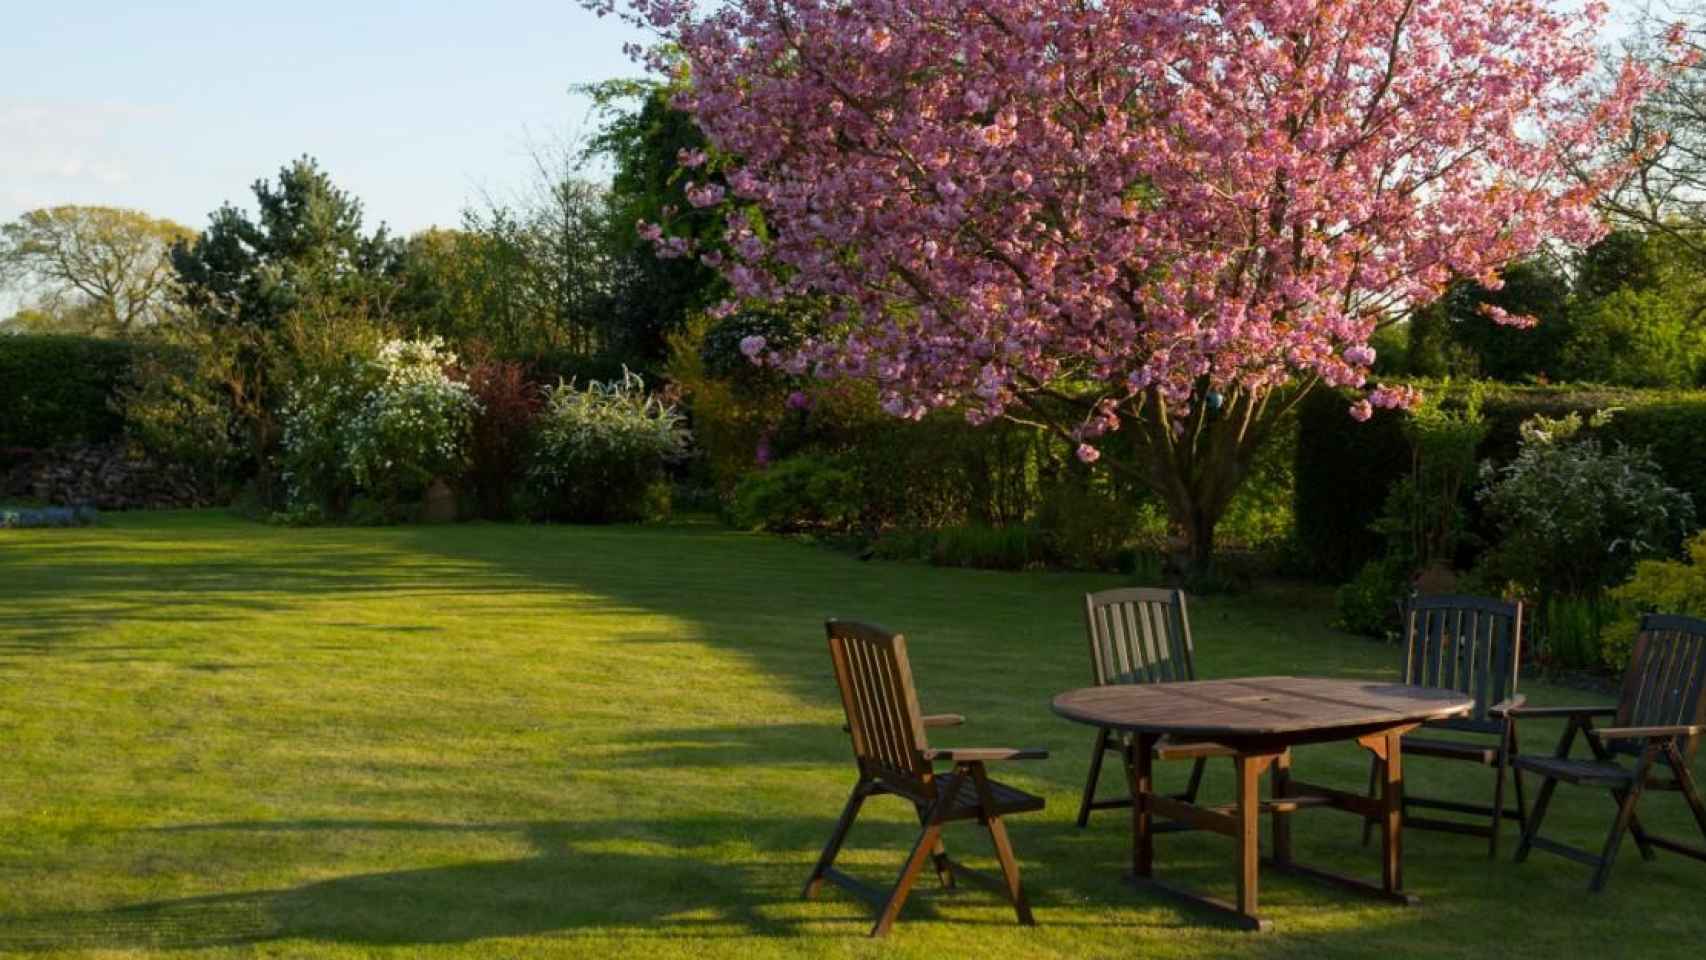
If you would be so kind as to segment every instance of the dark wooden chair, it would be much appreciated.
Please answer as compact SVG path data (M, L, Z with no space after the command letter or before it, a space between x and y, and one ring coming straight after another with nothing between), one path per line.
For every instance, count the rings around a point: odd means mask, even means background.
M1566 717L1568 724L1553 756L1517 756L1516 767L1545 777L1515 859L1522 863L1536 847L1594 867L1589 890L1603 890L1625 834L1632 833L1644 860L1653 859L1655 847L1706 862L1706 849L1646 833L1636 813L1644 791L1657 789L1681 792L1706 839L1706 806L1689 766L1706 732L1706 621L1684 617L1652 614L1643 619L1616 707L1521 707L1512 712L1521 717ZM1609 790L1618 807L1610 831L1599 856L1540 836L1539 832L1558 782ZM1571 759L1570 751L1578 734L1587 740L1593 759ZM1614 726L1594 729L1593 717L1614 716ZM1670 767L1670 779L1656 777L1660 764ZM1617 761L1619 757L1634 757L1633 771Z
M870 934L877 938L888 933L927 859L932 859L941 883L950 888L963 878L1002 893L1013 905L1020 923L1035 924L1002 817L1044 809L1043 799L988 778L984 764L995 761L1045 759L1047 751L985 748L930 748L925 728L957 725L964 721L959 715L924 716L918 705L904 637L867 624L830 620L825 627L858 770L858 781L802 893L809 900L827 879L870 903L879 913ZM834 868L834 862L866 798L882 794L898 796L914 805L922 829L893 887L886 893ZM945 824L971 819L986 826L1003 876L999 879L968 868L948 856L941 836ZM936 772L936 763L953 763L951 772Z
M1195 680L1194 651L1189 628L1185 594L1178 590L1128 588L1085 594L1085 621L1095 685L1122 683L1162 683ZM1095 794L1105 754L1111 750L1125 757L1132 747L1130 738L1106 729L1097 732L1077 820L1079 828L1085 827L1093 810L1131 807L1131 796L1097 801ZM1163 760L1188 759L1194 762L1186 790L1173 798L1193 804L1199 791L1208 757L1235 755L1230 749L1209 742L1175 743L1163 738L1154 754ZM1184 822L1157 824L1156 832L1190 829Z
M1413 599L1405 607L1405 654L1401 676L1406 684L1458 691L1476 698L1473 712L1465 718L1429 722L1423 729L1469 735L1461 739L1405 735L1400 742L1404 759L1421 756L1472 763L1495 770L1491 805L1409 795L1404 798L1404 829L1430 829L1487 838L1489 857L1497 857L1503 820L1525 821L1526 807L1521 772L1508 770L1518 750L1517 721L1511 710L1525 701L1516 691L1520 663L1523 605L1470 596L1426 596ZM1440 810L1485 820L1481 822L1412 816L1412 808ZM1375 795L1382 763L1377 757L1371 762L1370 795ZM1505 807L1507 771L1515 789L1516 809ZM1369 843L1376 820L1365 820L1363 842Z

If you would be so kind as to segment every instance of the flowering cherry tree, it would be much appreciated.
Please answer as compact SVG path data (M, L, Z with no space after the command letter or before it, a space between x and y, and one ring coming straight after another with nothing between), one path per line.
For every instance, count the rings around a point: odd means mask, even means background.
M681 157L697 178L686 194L695 207L728 207L726 245L702 250L658 224L640 225L665 253L702 256L748 301L811 297L830 306L821 330L804 348L778 351L754 337L742 346L753 358L800 374L873 379L889 413L910 418L952 404L976 422L1006 416L1062 433L1093 463L1109 430L1135 430L1137 456L1110 465L1139 473L1165 500L1198 565L1210 561L1214 528L1261 442L1291 403L1316 384L1361 390L1350 416L1415 402L1411 391L1369 383L1371 333L1465 276L1496 289L1501 265L1552 242L1588 243L1602 231L1589 204L1618 171L1605 166L1583 179L1558 175L1628 124L1633 107L1657 80L1633 62L1597 86L1595 40L1604 5L1563 13L1546 0L725 0L628 0L620 12L659 33L662 44L635 54L686 79L676 101L703 129L712 151ZM582 0L601 13L617 12L617 0Z

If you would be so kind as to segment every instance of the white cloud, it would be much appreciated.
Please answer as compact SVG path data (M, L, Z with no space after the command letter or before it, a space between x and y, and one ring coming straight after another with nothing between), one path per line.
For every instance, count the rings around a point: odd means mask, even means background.
M123 145L140 126L158 122L163 111L156 107L121 103L55 102L0 98L0 182L6 187L0 193L0 217L8 218L32 206L94 196L133 181Z

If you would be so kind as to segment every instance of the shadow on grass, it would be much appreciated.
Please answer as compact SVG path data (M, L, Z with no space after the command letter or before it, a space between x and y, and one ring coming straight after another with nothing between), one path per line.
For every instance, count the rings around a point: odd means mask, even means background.
M377 820L315 820L194 824L159 829L163 834L326 831L520 835L535 849L531 857L343 876L295 887L152 901L93 911L0 917L0 951L191 949L298 940L386 946L458 943L505 937L595 934L600 936L720 938L798 936L808 932L860 937L872 921L865 906L829 888L813 908L800 905L801 883L816 852L782 838L808 831L828 833L829 820L743 820L688 817L660 822L577 823L562 821L471 824ZM1004 907L992 893L975 888L948 891L930 882L921 884L902 913L906 922L939 919L935 906L945 897ZM913 827L872 823L865 837L885 842L885 867L852 868L880 886L889 882L887 858L899 862ZM713 865L696 848L739 836L770 856L759 862ZM970 850L982 830L965 829L948 834L950 845ZM612 851L619 844L652 846L654 853ZM1040 910L1057 903L1046 893L1032 898ZM960 922L1011 925L1010 919L960 919Z

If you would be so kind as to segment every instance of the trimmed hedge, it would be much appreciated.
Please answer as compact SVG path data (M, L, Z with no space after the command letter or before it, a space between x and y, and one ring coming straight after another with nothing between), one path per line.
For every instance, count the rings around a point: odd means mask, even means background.
M108 403L116 387L125 380L139 346L129 341L65 335L0 336L0 447L42 448L69 442L103 443L121 435L124 418Z
M1346 415L1352 393L1319 389L1301 405L1295 502L1297 536L1320 576L1343 581L1382 552L1383 539L1367 529L1378 517L1390 487L1410 468L1410 447L1402 433L1403 414L1382 410L1362 424ZM1552 417L1620 407L1610 424L1594 433L1607 441L1650 449L1668 483L1690 494L1698 508L1706 509L1706 391L1654 390L1590 386L1525 386L1481 383L1483 414L1491 427L1478 452L1480 459L1507 463L1517 452L1520 423L1538 413ZM1468 384L1413 381L1413 385L1430 392L1447 391L1447 404L1468 390Z

